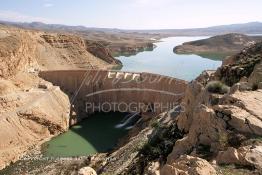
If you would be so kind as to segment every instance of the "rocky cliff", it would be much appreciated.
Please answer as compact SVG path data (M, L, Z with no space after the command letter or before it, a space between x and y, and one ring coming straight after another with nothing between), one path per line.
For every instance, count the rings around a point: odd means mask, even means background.
M245 174L256 174L261 172L262 145L261 141L262 135L262 117L261 108L262 104L261 77L262 43L257 44L244 50L240 53L230 58L216 72L205 72L194 81L189 84L183 104L185 104L185 111L178 116L176 120L179 130L185 132L184 137L175 143L172 153L168 156L167 163L161 170L162 174L177 174L181 173L194 174L195 171L198 174L209 174L224 173L228 171L233 172L237 172ZM212 166L208 165L204 167L209 169L209 171L202 171L204 163L198 164L198 171L193 170L191 166L187 167L183 166L183 162L180 162L181 159L190 164L192 158L184 156L186 155L203 158L211 162ZM241 166L238 171L227 169L224 165L228 165ZM222 90L222 86L226 87L228 84L228 92ZM220 85L217 81L220 81L226 85ZM216 89L213 88L215 83ZM214 171L216 168L217 172Z
M36 48L35 46L35 42L30 40L30 37L25 33L19 33L17 34L13 33L6 29L2 29L0 32L1 34L2 32L2 36L0 36L0 77L3 78L7 78L19 72L24 70L29 69L30 66L36 66L36 61L34 58L34 53Z
M68 69L85 68L89 69L96 68L106 68L114 66L122 63L115 59L114 59L109 51L101 45L97 46L97 45L92 46L92 49L89 48L86 42L86 40L76 35L36 31L25 30L11 27L2 26L0 29L1 33L0 38L0 51L1 56L0 69L0 75L5 76L10 75L18 71L26 68L26 66L31 66L31 71L45 70L56 69ZM92 50L94 51L92 53L88 52ZM99 50L101 52L94 53ZM95 53L99 57L94 56ZM25 60L29 63L24 62Z
M124 44L126 43L120 44L111 45L110 48L115 56L130 56L135 55L140 52L147 51L153 51L156 46L152 43L155 41L144 41L140 42L138 41L134 41L134 43L130 43Z
M106 68L112 66L120 65L121 62L112 57L110 50L98 43L89 43L87 40L75 35L53 34L45 34L41 36L48 45L42 44L39 47L41 51L39 56L42 57L54 57L53 59L58 63L52 66L53 69L59 69L61 66L61 64L68 69L77 68L85 68L89 69L98 68ZM48 64L48 60L44 64Z
M99 58L100 58L106 62L110 64L115 64L122 65L122 63L118 60L113 57L111 53L113 53L112 52L107 44L103 42L99 41L92 41L86 40L86 49L95 56Z
M59 87L54 86L50 83L38 77L39 70L85 68L105 68L113 66L119 63L111 57L110 58L112 62L108 62L104 57L101 59L88 52L85 40L75 35L70 35L37 31L26 30L4 26L0 26L0 119L0 135L1 139L0 146L0 169L17 160L31 149L45 141L67 130L69 126L70 104L68 96L63 93ZM107 53L102 53L100 56ZM111 56L108 54L105 56Z
M68 128L70 106L68 97L57 87L50 86L50 89L44 89L33 87L30 90L26 91L16 88L15 92L10 93L0 96L0 112L1 116L0 123L0 135L1 139L0 148L0 154L1 158L0 163L0 169L4 168L7 165L17 160L35 146L39 145L44 141L61 133L66 131ZM9 88L11 82L6 82L5 80L1 80L1 86L5 86L5 88Z

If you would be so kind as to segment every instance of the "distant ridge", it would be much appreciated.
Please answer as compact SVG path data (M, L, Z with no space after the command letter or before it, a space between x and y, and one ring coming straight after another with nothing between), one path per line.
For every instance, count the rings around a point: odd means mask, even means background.
M245 48L254 45L255 43L262 42L262 36L250 36L242 34L234 33L229 33L231 34L219 35L218 35L205 39L198 40L184 43L181 45L177 46L174 48L174 52L178 54L195 54L199 55L203 57L208 56L212 56L214 60L214 58L218 59L222 59L226 57L226 56L230 56L238 53Z
M48 24L41 22L30 22L32 23L24 22L16 22L4 21L0 21L0 24L4 25L8 25L12 26L19 27L27 29L31 29L46 30L54 30L71 31L107 31L122 31L119 29L103 28L87 27L79 25L80 26L74 26L59 24Z
M234 33L251 34L262 34L262 22L248 22L250 23L235 24L225 25L215 26L203 28L199 28L181 29L173 29L153 30L149 30L150 32L154 32L165 33L174 34L182 36L185 35L185 36L189 36L212 35L218 35L230 33Z
M127 32L150 33L156 33L175 36L189 36L212 35L216 35L230 33L254 34L262 34L262 22L253 22L238 24L225 25L215 26L204 28L179 29L170 29L148 30L128 30L112 28L97 28L93 27L77 26L71 26L59 24L47 24L40 22L33 22L29 23L2 21L0 21L0 24L14 26L29 29L47 30L64 31L89 32L87 31L109 32L114 32L112 33L121 32Z

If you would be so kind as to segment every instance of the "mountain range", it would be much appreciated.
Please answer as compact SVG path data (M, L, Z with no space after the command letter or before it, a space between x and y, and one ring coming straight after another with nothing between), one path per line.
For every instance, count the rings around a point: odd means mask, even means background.
M0 21L0 24L13 26L20 27L28 29L47 30L55 31L82 32L90 32L94 31L96 32L119 33L130 33L128 32L135 33L133 32L140 33L149 33L166 35L175 36L184 36L215 35L229 33L233 33L254 34L262 34L262 22L253 22L238 24L225 25L215 26L204 28L177 29L170 29L148 30L128 30L112 28L100 28L80 26L71 26L59 24L47 24L40 22L33 22L29 23L25 22L18 22Z

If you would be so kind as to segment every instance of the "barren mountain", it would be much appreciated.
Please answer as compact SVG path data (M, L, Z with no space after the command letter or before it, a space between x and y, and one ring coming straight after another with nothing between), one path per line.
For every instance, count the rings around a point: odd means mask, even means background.
M55 32L71 34L80 36L91 43L97 43L101 44L109 49L113 55L133 55L139 52L146 50L154 50L154 42L163 37L168 36L165 34L161 34L153 32L141 31L134 31L117 29L103 28L90 28L82 26L70 26L58 24L47 24L39 22L26 23L10 22L4 21L0 21L3 25L13 26L26 29L30 29L51 32Z
M33 22L29 23L23 22L25 23L16 22L0 21L0 24L4 24L9 25L30 29L46 30L53 31L69 31L89 33L93 33L100 32L106 34L124 34L141 35L150 34L151 36L155 35L159 35L161 36L165 35L172 36L202 36L219 35L229 33L234 33L255 34L262 34L262 22L252 22L235 24L223 25L214 26L202 28L175 29L166 29L144 30L128 30L112 28L96 28L81 26L72 26L57 24L47 24L40 22Z
M235 54L239 52L246 47L250 46L256 43L257 42L262 41L262 37L260 36L249 36L241 34L233 33L230 34L220 35L205 39L194 41L184 43L181 45L174 48L174 52L178 54L197 54L202 56L207 55L222 55L227 56Z

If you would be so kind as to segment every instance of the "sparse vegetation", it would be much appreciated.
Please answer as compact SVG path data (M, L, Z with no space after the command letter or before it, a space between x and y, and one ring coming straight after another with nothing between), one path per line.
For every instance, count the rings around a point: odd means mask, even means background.
M178 129L176 125L167 126L163 126L159 124L151 136L148 142L144 144L144 145L140 150L139 154L137 158L137 162L132 166L128 169L129 174L143 174L144 168L147 166L148 162L159 159L161 161L165 162L167 158L168 155L172 152L174 144L175 144L176 140L180 139L183 137L183 133L181 133Z
M255 170L251 167L246 167L234 165L222 165L220 166L219 166L217 170L218 170L218 174L221 175L258 175L260 174L258 170Z
M177 139L182 138L182 134L179 131L175 125L173 127L173 125L169 127L162 126L157 128L157 129L156 133L152 136L147 144L142 148L141 153L142 154L146 156L149 160L153 160L162 157L167 157L170 152L172 151L174 144Z
M156 129L160 127L161 125L159 121L157 120L153 120L151 124L151 127Z
M135 145L134 149L134 153L135 151L139 151L146 146L144 145L147 145L147 142L146 141L142 141L140 142L136 145Z
M219 136L219 142L222 148L226 148L228 145L228 137L227 133L221 133Z
M210 159L210 156L211 158L213 153L210 151L211 146L209 145L205 145L201 144L196 147L196 152L199 156L200 157L204 159L208 159L206 160Z
M219 81L212 81L208 83L206 87L208 91L208 92L213 93L223 94L228 93L230 88L221 82Z
M252 86L252 90L255 91L258 89L258 84L256 83L255 82Z

